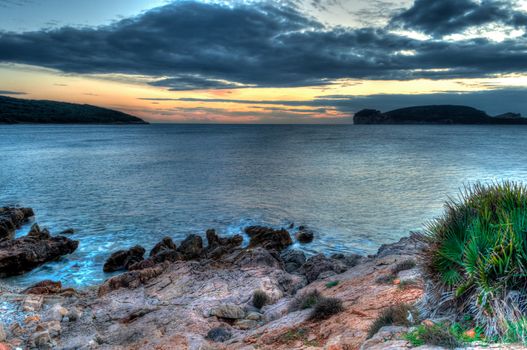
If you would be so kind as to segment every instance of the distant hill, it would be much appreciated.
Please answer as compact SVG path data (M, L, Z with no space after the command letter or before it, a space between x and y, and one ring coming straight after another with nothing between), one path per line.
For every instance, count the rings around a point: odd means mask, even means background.
M520 114L508 113L493 117L483 111L467 106L445 105L432 105L428 106L418 106L399 109L384 113L373 109L364 109L354 115L354 124L527 124L527 118L523 118Z
M117 111L89 105L85 105L43 100L32 100L22 99L0 96L0 124L35 123L94 124L148 124L139 118Z

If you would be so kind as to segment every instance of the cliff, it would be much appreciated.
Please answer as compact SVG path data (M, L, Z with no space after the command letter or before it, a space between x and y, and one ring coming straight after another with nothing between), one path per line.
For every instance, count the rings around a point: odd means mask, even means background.
M527 118L523 118L520 114L508 113L493 117L483 111L467 106L445 105L433 105L429 106L418 106L399 109L383 113L374 109L364 109L355 114L354 119L354 124L527 124Z
M0 96L0 124L36 123L49 124L148 124L139 118L117 111L89 105L85 105L43 100L29 100Z

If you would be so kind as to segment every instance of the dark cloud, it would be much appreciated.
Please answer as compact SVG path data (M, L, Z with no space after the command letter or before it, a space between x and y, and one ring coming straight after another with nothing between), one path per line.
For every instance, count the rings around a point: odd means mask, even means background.
M0 90L0 95L24 95L27 93L23 92L13 91L7 90Z
M407 29L421 31L429 34L441 36L461 32L469 28L481 26L494 23L516 27L523 27L527 26L527 13L517 10L514 0L484 0L480 1L468 0L416 0L413 6L393 18L392 25L399 26Z
M138 74L152 77L152 85L165 87L172 90L210 89L228 89L247 86L270 87L318 86L330 84L337 79L393 79L482 77L508 73L523 73L527 71L527 36L498 43L483 39L449 42L436 40L419 41L378 28L328 28L290 6L267 3L238 4L230 6L192 1L178 1L132 18L119 21L111 25L94 28L79 28L67 27L22 33L0 32L0 61L29 64L56 69L67 73L120 74ZM412 16L401 14L398 20ZM418 0L415 7L423 0Z

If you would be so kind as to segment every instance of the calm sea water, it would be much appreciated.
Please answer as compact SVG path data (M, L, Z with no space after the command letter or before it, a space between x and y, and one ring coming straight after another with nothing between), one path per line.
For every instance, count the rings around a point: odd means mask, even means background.
M24 276L8 279L3 282L25 286L45 278L61 280L68 286L81 286L99 283L107 277L102 271L104 260L112 251L138 244L150 248L166 234L178 241L190 233L202 233L208 228L215 228L222 234L240 233L242 227L251 224L282 226L291 223L308 225L317 231L315 243L300 247L309 252L337 252L372 253L383 243L392 242L414 230L442 212L442 205L449 195L456 195L461 186L474 182L506 179L527 180L527 126L239 126L217 125L150 125L146 126L0 126L0 205L17 204L35 208L38 223L56 233L71 226L79 231L72 238L80 240L79 249L72 255L44 266ZM24 227L17 234L26 234L28 227Z

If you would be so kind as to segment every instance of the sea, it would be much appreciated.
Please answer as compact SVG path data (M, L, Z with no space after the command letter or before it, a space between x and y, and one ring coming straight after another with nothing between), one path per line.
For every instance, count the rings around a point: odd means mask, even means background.
M101 270L105 260L112 252L139 244L148 250L163 237L170 236L177 242L191 233L204 234L206 229L213 228L223 235L239 234L247 225L266 225L278 228L303 225L315 230L315 240L310 244L295 244L293 248L303 250L309 255L339 253L373 254L382 244L394 242L413 231L420 231L432 220L442 214L444 202L459 195L463 188L477 182L487 183L506 180L527 181L527 126L443 125L198 125L153 124L145 125L0 125L0 206L16 205L32 207L36 214L35 222L56 234L69 227L77 231L70 237L80 241L79 248L73 254L42 266L22 276L4 279L2 283L18 287L26 287L44 279L61 280L65 286L78 288L98 284L110 276ZM30 223L17 230L17 236L26 235Z

